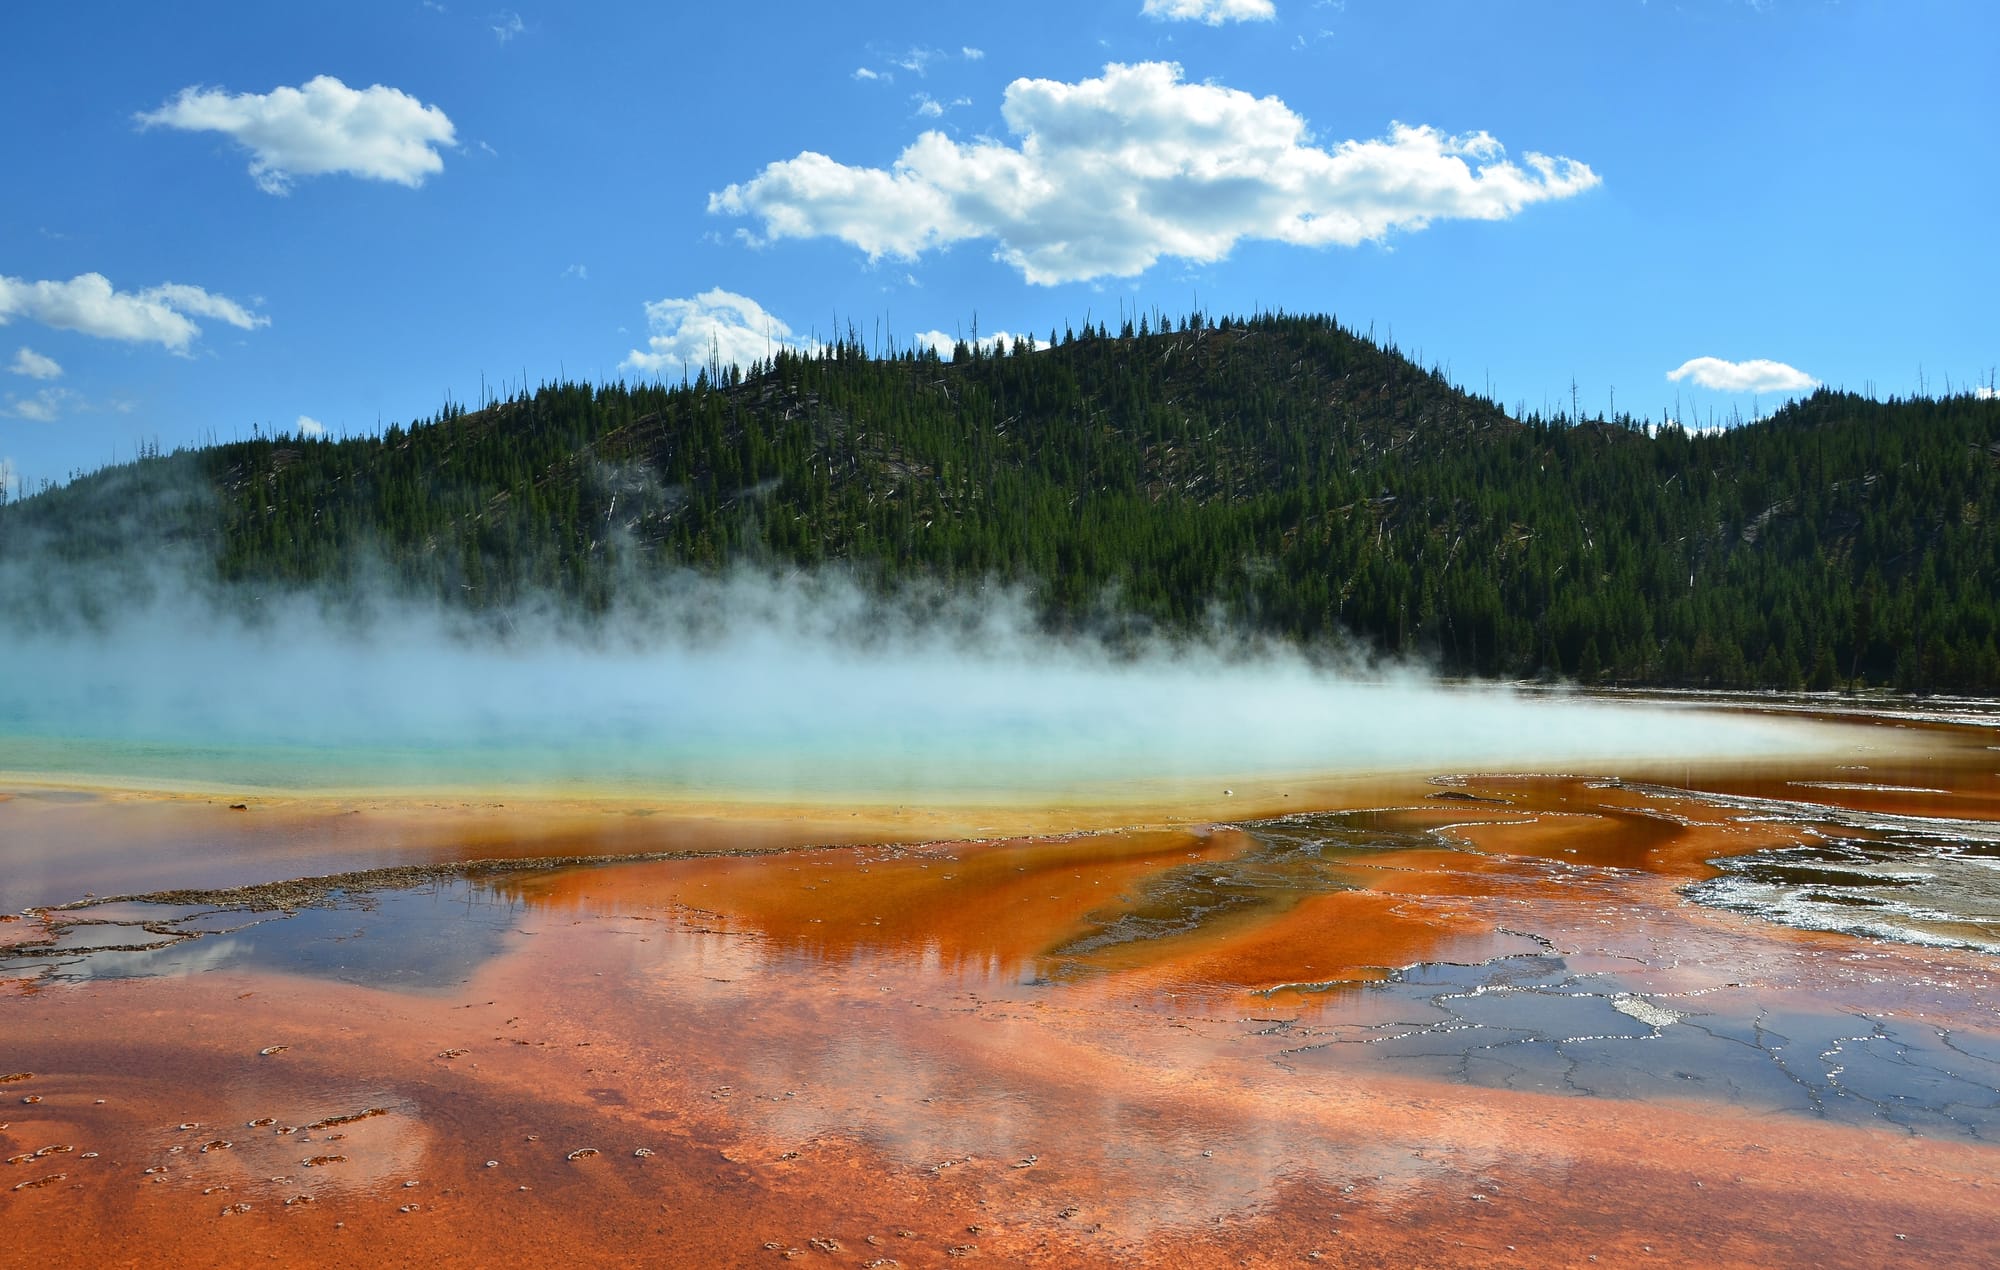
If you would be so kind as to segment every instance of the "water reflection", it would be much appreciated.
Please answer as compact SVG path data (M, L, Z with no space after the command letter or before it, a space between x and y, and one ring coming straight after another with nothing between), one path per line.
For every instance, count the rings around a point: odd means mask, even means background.
M311 1193L324 1220L497 1259L523 1248L730 1265L815 1248L930 1265L970 1246L1001 1262L1301 1258L1349 1230L1394 1261L1457 1260L1457 1240L1480 1230L1519 1264L1583 1262L1609 1229L1638 1229L1676 1260L1701 1260L1714 1229L1760 1231L1758 1253L1909 1211L1966 1247L1991 1252L1990 1145L2000 1126L1999 972L1990 957L1805 934L1680 897L1712 859L1784 851L1782 884L1824 890L1858 867L1845 853L1955 844L1968 867L1984 858L1943 825L1928 841L1829 805L1771 804L1771 790L1708 796L1599 778L1469 778L1402 804L1231 825L1016 841L856 847L543 869L371 891L335 886L288 911L123 902L65 913L40 953L12 952L0 973L48 972L38 991L3 1001L37 1105L14 1110L13 1151L84 1141L124 1172L74 1176L101 1198L157 1185L157 1211L185 1224L240 1201L269 1209ZM1830 776L1828 797L1891 797ZM451 1215L421 1235L404 1207Z
M457 881L413 889L355 894L334 890L320 904L291 910L258 912L168 905L125 904L77 910L53 918L52 940L0 950L0 977L49 983L187 976L232 969L284 973L397 991L436 992L465 984L486 961L502 951L523 910L523 902L476 883Z

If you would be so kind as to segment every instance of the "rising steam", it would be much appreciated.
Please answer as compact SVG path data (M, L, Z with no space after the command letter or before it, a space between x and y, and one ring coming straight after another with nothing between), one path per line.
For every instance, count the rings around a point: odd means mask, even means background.
M1824 736L1799 724L1446 685L1414 670L1336 663L1229 637L1106 645L1041 633L1020 593L911 590L886 599L837 575L685 574L658 584L605 620L586 624L543 609L472 619L431 606L375 600L362 606L303 596L263 603L254 616L158 576L144 598L96 612L96 620L0 629L0 771L69 773L146 784L295 789L528 789L872 801L1113 797L1130 788L1392 770L1605 770L1635 761L1743 758L1824 746Z

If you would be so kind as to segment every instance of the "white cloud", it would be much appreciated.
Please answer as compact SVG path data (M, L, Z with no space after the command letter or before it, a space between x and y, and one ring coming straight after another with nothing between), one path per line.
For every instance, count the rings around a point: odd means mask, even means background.
M891 66L924 77L932 63L952 58L950 51L914 46L898 54L882 55L876 50L871 50L876 56L881 57ZM856 69L850 74L853 79L863 81L894 82L894 70L879 70L863 66ZM958 55L969 62L982 60L986 55L982 49L963 45Z
M1666 375L1673 382L1691 380L1696 386L1724 392L1798 392L1817 387L1819 381L1802 371L1783 363L1764 359L1732 362L1712 357L1700 357L1688 361Z
M184 353L201 331L195 317L211 318L245 330L269 325L269 317L253 314L237 302L192 285L169 283L137 292L118 292L104 276L93 272L77 276L67 282L23 280L0 275L0 326L20 315L48 326L106 338L157 343L174 352Z
M941 118L945 112L945 106L927 94L919 93L913 95L913 100L917 101L916 115L927 118Z
M20 398L9 393L5 413L34 422L53 422L76 400L75 393L60 387L49 387L41 390L32 397Z
M570 265L564 269L561 276L565 278L574 278L580 280L588 280L589 275L586 265L579 263Z
M268 324L270 319L253 315L237 302L210 293L199 287L182 284L167 283L140 293L143 297L165 304L176 311L220 320L242 329L251 329Z
M1214 26L1225 22L1254 20L1269 21L1275 17L1274 0L1144 0L1142 11L1143 15L1164 21L1199 21Z
M1990 385L1975 385L1974 394L1976 399L1985 400L2000 399L2000 389Z
M756 217L762 232L739 231L749 243L827 236L842 239L870 255L908 259L970 239L995 239L995 255L1041 285L1139 274L1164 255L1205 263L1223 258L1244 237L1313 246L1354 245L1450 218L1503 219L1536 202L1573 196L1600 183L1584 163L1528 152L1520 166L1485 132L1453 136L1425 126L1393 124L1387 138L1315 146L1303 120L1281 101L1215 85L1184 83L1177 64L1107 65L1102 77L1075 83L1020 78L1007 88L1001 111L1019 146L984 138L963 145L936 131L925 132L887 169L849 166L814 151L769 164L754 178L710 195L710 213Z
M324 436L326 430L324 423L305 414L300 414L297 419L295 427L298 434L302 436L315 438Z
M716 287L691 299L667 298L645 305L650 332L647 350L632 350L618 368L656 375L690 373L712 366L744 365L766 358L781 348L801 347L792 329L749 298Z
M341 173L417 187L444 167L438 148L456 146L454 126L443 111L401 91L378 84L356 91L334 77L321 75L296 88L281 87L264 94L230 95L221 90L189 87L157 111L136 116L140 125L226 133L253 153L249 171L260 188L271 194L287 194L294 177Z
M0 457L0 492L12 496L17 496L25 492L25 483L17 467L11 458Z
M971 347L989 351L997 345L1003 344L1011 346L1016 337L1012 333L1000 331L979 337L975 340L933 329L916 335L914 341L916 345L930 347L941 357L947 360L952 358L956 344L962 341Z
M62 368L57 362L26 347L20 347L9 369L14 374L41 380L55 379L63 374ZM4 314L0 314L0 321L4 321Z
M519 14L512 11L503 11L490 19L493 24L490 28L498 40L502 43L508 42L525 31L525 26Z

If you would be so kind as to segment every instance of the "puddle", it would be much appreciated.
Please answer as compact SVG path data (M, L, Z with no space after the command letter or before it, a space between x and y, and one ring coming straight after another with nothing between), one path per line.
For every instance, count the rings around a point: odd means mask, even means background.
M435 992L465 983L485 961L499 952L519 919L523 905L478 884L460 881L419 888L353 894L334 890L318 905L290 911L193 911L162 904L156 917L143 916L147 905L121 903L117 922L102 918L91 908L64 914L55 942L24 955L19 947L0 957L0 979L14 978L49 984L180 976L235 970L284 973L399 991Z

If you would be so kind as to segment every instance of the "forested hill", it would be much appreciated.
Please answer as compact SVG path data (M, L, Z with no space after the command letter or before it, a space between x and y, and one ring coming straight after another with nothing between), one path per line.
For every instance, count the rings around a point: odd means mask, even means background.
M1857 681L1921 690L2000 691L2000 401L1965 396L1884 403L1823 391L1765 420L1708 436L1644 428L1629 420L1520 420L1326 318L1270 317L1063 334L1045 345L869 357L858 340L677 386L560 384L476 411L458 409L363 440L267 438L142 459L0 509L0 552L17 559L106 560L166 542L191 548L245 594L380 580L480 609L552 592L580 612L601 611L656 570L844 563L885 585L911 577L1025 583L1055 627L1120 618L1180 630L1223 618L1306 644L1357 636L1384 651L1421 655L1454 672L1646 684L1825 687ZM33 609L40 592L6 597L17 612Z

